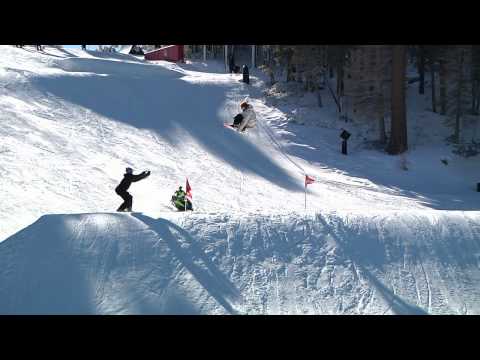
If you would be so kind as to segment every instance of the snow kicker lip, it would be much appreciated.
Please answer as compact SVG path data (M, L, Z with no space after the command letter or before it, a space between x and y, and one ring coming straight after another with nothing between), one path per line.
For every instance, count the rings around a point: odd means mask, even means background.
M227 298L235 298L235 289L199 248L185 249L169 230L162 231L162 237L148 225L133 216L114 213L97 214L53 215L43 216L30 226L0 244L0 314L205 314L204 305L191 298L190 292L206 295L207 312L231 314L238 314ZM203 262L204 266L195 265L194 260ZM187 280L188 286L181 285Z
M464 250L478 245L480 235L477 228L470 228L467 214L436 214L437 218L429 219L418 214L402 217L385 214L374 219L363 215L319 214L315 216L275 215L252 216L240 219L234 216L216 215L190 218L181 225L166 218L155 219L139 214L102 213L98 214L55 215L43 216L35 223L0 244L0 314L329 314L480 314L478 295L480 277L477 256Z

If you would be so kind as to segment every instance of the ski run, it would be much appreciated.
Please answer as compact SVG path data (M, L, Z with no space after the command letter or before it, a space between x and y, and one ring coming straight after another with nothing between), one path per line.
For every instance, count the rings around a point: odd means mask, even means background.
M352 126L348 157L341 154L339 134L343 124L336 118L335 103L325 90L322 109L307 95L292 99L270 96L265 77L257 68L251 71L250 86L239 81L241 74L226 74L223 65L214 61L179 64L146 61L132 55L47 47L41 53L29 47L0 46L0 189L3 196L0 218L0 314L480 314L480 214L478 210L478 158L465 159L451 155L439 131L426 134L429 141L415 137L405 159L362 147L362 128ZM151 176L130 186L134 213L115 213L122 200L114 191L128 166L136 173L149 169ZM224 127L240 111L239 104L246 99L255 108L257 125L242 134ZM178 212L170 203L171 194L188 179L192 190L194 211ZM409 107L409 128L418 120L436 122L438 115L427 112L420 100ZM443 152L453 160L446 167L437 155ZM413 83L408 89L410 102L416 89ZM305 189L305 175L315 179ZM407 162L408 172L399 164ZM310 119L322 119L315 125Z

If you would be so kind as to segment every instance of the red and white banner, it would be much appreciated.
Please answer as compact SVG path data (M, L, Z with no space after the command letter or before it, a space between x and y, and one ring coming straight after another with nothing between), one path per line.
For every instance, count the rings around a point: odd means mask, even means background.
M186 195L187 199L189 199L192 203L192 196L193 198L192 191L192 190L188 181L188 177L186 180Z
M311 184L315 182L315 179L314 178L307 175L305 177L305 186L306 188L308 184Z

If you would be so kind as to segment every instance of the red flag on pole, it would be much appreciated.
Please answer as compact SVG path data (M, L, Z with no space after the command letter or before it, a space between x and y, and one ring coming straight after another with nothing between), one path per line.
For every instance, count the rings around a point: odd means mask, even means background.
M307 175L305 177L305 187L309 184L311 184L315 182L315 179L314 178Z
M188 179L187 177L186 182L186 196L191 202L192 200L192 190L189 184Z

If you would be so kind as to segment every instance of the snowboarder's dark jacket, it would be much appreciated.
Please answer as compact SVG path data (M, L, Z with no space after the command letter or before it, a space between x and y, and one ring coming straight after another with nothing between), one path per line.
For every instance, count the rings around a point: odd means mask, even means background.
M132 182L136 182L145 178L149 176L150 172L145 171L140 174L136 175L126 173L125 175L124 173L124 177L120 184L115 188L116 192L122 192L127 191L130 186Z

